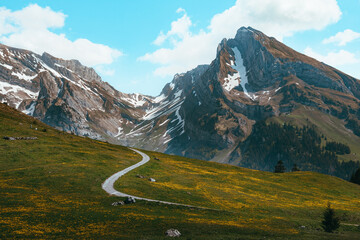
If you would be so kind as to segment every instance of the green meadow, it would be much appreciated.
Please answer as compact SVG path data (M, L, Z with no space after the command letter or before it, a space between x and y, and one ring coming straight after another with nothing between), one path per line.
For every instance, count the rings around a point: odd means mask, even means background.
M138 201L134 204L113 207L112 203L123 199L108 195L101 187L106 178L118 171L132 165L141 160L141 156L127 148L68 134L54 129L3 104L0 104L0 239L167 239L164 232L170 228L177 228L182 234L181 239L360 239L360 229L360 186L348 182L338 178L311 172L302 172L277 174L152 152L145 151L151 158L150 162L132 171L117 181L115 187L120 191L142 197L206 207L207 209L191 208ZM321 227L322 214L329 201L340 218L342 224L337 232L330 234L324 232ZM21 140L11 141L2 139L3 136L18 137L37 137L37 140ZM155 178L156 182L147 181L149 177ZM138 179L137 174L148 177Z

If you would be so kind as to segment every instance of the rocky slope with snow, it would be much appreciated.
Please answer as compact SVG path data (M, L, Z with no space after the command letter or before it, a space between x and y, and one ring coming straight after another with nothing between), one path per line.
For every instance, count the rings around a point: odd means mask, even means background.
M241 165L241 143L251 134L253 126L256 122L291 114L302 106L324 115L335 117L350 134L360 136L360 81L338 70L295 51L273 38L269 37L257 30L243 27L239 29L234 39L224 39L218 46L215 60L209 65L203 65L185 73L175 75L173 81L165 86L158 98L136 94L124 94L115 90L98 76L93 69L85 67L75 60L69 61L55 58L46 53L40 56L30 52L0 45L0 100L55 127L82 135L140 148L202 159Z
M152 98L136 94L126 94L119 92L108 84L102 81L93 69L83 66L76 60L65 60L56 58L46 53L40 56L32 52L0 45L0 101L5 102L23 112L35 117L48 124L62 130L72 132L78 135L87 136L97 139L115 140L123 128L133 128L145 112L142 108L146 106Z
M148 112L139 126L138 135L142 131L147 135L140 135L140 141L146 144L134 144L137 146L183 156L236 164L241 164L241 153L240 144L250 135L255 122L289 114L303 105L325 114L334 116L342 120L344 125L355 133L359 130L360 109L359 81L325 64L297 52L274 39L252 28L240 28L234 39L224 39L218 46L216 59L208 66L203 66L186 73L175 77L172 83L164 88L162 96L171 90L174 94L159 102L159 106Z

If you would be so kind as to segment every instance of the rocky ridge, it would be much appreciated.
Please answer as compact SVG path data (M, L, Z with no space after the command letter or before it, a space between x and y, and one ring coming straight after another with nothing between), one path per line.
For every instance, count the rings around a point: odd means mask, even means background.
M119 92L101 79L92 68L85 67L76 60L65 60L54 57L46 53L40 56L32 52L0 45L0 100L29 115L33 116L50 125L62 130L72 132L78 135L87 136L97 139L112 140L119 134L119 129L125 126L131 128L145 112L138 106L145 106L153 98L135 94L126 94Z
M341 120L348 130L360 136L360 81L332 67L297 52L278 41L250 27L242 27L237 32L234 39L223 39L216 50L216 57L210 65L203 65L185 73L175 75L173 81L165 86L158 97L152 97L139 94L125 94L117 91L101 80L94 70L83 66L76 60L69 61L55 58L46 53L40 56L27 51L0 46L0 100L5 101L22 111L38 118L52 126L78 134L135 147L202 159L241 165L241 143L251 134L253 125L259 121L290 114L300 107L307 107Z

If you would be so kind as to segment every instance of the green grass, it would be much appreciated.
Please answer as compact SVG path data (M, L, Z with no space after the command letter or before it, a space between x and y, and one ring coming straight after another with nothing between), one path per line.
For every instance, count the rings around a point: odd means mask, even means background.
M360 229L350 225L342 225L338 232L333 234L324 233L320 228L321 214L329 200L344 223L355 224L360 222L360 187L337 178L310 172L279 174L251 170L232 166L184 158L147 151L152 160L148 163L121 178L116 184L116 188L123 192L156 199L207 207L215 210L206 210L139 201L134 204L114 208L111 203L120 199L107 195L101 188L101 183L112 174L139 161L141 157L127 148L67 134L53 129L0 103L0 136L37 136L38 140L9 141L0 139L0 239L30 239L34 238L47 239L164 239L164 232L170 228L178 228L183 235L180 239L273 239L359 239ZM137 173L157 179L155 183L135 177ZM161 160L153 160L156 155ZM300 229L303 224L306 228Z

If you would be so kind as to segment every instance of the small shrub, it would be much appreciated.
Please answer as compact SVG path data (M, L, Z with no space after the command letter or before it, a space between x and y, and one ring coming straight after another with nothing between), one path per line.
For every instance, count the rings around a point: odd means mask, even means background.
M283 164L282 160L279 160L276 165L275 168L274 172L277 173L284 173L286 169L285 168L284 164Z
M333 210L329 202L328 205L323 214L322 229L323 227L324 231L331 233L340 227L340 221L338 217L336 217L334 208Z
M358 169L357 170L357 171L353 173L351 177L350 182L357 184L359 184L360 186L360 168Z
M300 171L300 170L297 165L298 164L294 164L292 170L291 171L293 172Z

